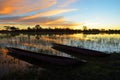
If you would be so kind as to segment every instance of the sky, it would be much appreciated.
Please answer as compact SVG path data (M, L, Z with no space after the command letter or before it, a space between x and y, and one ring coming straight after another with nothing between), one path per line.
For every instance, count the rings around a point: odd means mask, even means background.
M9 26L7 25L14 26L21 28L25 28L34 26L37 24L42 25L40 26L47 28L45 27L56 28L54 27L61 28L66 28L81 29L83 25L84 26L87 26L88 28L107 29L120 29L120 0L0 0L0 29L2 29L4 25L5 26Z

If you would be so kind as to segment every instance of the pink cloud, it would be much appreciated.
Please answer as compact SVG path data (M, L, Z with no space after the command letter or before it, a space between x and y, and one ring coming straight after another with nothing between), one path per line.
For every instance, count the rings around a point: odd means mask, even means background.
M50 0L52 1L46 0L33 0L35 1L31 0L9 0L11 1L6 0L2 0L1 2L0 0L1 5L0 6L0 14L5 15L3 14L8 14L13 15L26 13L34 11L43 9L48 8L56 4L57 0Z
M74 26L77 24L73 23L72 23L68 21L62 17L56 17L56 15L59 16L62 14L69 12L75 11L78 9L64 8L64 7L68 6L73 3L77 1L78 0L0 0L0 23L5 24L9 23L10 24L40 24L48 26L66 26L64 25L69 26ZM63 1L60 3L58 2ZM58 6L60 7L57 7Z

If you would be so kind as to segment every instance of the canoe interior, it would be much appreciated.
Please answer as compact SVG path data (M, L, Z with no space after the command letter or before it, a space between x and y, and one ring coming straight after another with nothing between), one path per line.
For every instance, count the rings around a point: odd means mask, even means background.
M19 58L24 58L30 60L32 60L33 63L33 61L37 62L37 64L45 63L49 64L60 65L66 65L64 66L69 65L79 65L87 62L85 60L81 60L65 57L57 56L53 55L49 55L40 53L33 52L26 50L15 48L7 48L9 51L9 55Z
M60 44L54 43L53 42L53 47L52 48L60 51L65 52L69 54L82 55L88 56L99 57L103 57L111 55L103 52L91 50L82 48L74 47Z

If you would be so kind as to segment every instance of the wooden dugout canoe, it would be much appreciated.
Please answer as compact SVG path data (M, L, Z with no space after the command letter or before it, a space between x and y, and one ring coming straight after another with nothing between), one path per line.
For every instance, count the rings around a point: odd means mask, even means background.
M51 43L53 44L52 48L60 51L65 52L69 54L78 55L84 55L88 56L101 57L109 56L111 54L107 54L103 52L92 50L81 48L70 46L59 44L55 43Z
M6 49L10 50L9 51L9 55L13 55L18 57L22 57L26 58L31 59L37 62L37 64L41 63L40 64L42 63L40 62L45 63L57 65L65 65L63 66L70 65L78 65L88 62L85 60L80 60L71 58L58 56L45 54L33 52L26 50L15 48L10 47Z

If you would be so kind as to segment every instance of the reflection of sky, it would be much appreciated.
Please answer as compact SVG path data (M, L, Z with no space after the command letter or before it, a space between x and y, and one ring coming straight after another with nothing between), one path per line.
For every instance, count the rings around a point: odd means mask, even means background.
M57 42L53 39L52 39L47 35L34 36L20 35L21 36L12 37L8 39L9 38L3 38L3 40L1 40L1 46L7 47L5 46L10 47L15 47L28 50L33 51L40 53L48 54L62 56L70 57L70 55L65 54L61 52L55 50L50 47L52 46L51 43L53 42ZM57 41L59 41L58 39Z
M30 35L32 36L28 35L30 36L25 35L21 35L14 37L9 38L11 37L8 38L10 39L6 38L7 37L1 39L0 42L1 46L9 46L21 48L37 52L39 52L47 54L51 54L61 56L66 56L70 57L69 55L62 53L51 48L52 47L51 43L59 43L68 45L73 46L82 47L84 48L96 50L106 52L120 52L120 35L118 34L99 34L95 35L93 34L89 35L83 34L76 34L64 35L66 34L62 35L57 35L53 34L55 35L36 35L34 36Z
M119 54L120 50L120 35L118 34L110 34L112 35L108 34L103 34L91 35L79 34L74 36L72 36L74 37L70 39L64 44L71 45L84 48L95 50L105 52L109 52L107 53L114 52L118 52Z

